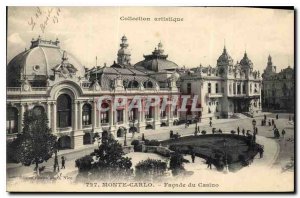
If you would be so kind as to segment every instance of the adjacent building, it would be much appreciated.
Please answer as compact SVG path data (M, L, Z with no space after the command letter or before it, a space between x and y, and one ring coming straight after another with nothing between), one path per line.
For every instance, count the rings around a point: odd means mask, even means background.
M276 68L272 61L272 58L269 54L267 65L262 76L263 78L263 88L262 93L263 109L266 111L278 111L295 112L295 76L294 69L289 66L277 73Z

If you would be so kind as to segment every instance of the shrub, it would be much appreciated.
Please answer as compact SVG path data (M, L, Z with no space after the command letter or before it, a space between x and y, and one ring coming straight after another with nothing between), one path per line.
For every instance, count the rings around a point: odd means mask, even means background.
M137 152L138 148L139 144L140 146L140 141L138 140L133 140L131 143L131 145L135 146L134 147L134 151Z
M81 172L86 172L90 170L91 170L92 166L93 159L91 155L87 155L85 156L80 158L75 161L75 167L77 167L80 173Z
M164 175L166 171L167 167L167 163L160 160L151 159L147 159L147 160L140 161L135 167L135 172L137 177L141 179L156 179L159 177Z
M204 131L203 129L201 132L202 135L205 135L206 133L205 129Z
M161 143L157 140L149 140L151 141L147 140L149 141L145 141L145 145L150 146L159 146L160 144Z

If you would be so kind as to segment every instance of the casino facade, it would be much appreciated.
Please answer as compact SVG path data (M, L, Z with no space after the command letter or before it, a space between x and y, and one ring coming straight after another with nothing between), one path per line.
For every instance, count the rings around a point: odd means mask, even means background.
M40 38L32 40L30 48L22 52L13 58L7 66L7 141L12 140L17 134L22 132L23 116L25 111L33 109L36 114L44 112L48 115L50 131L57 136L61 148L77 148L83 145L94 143L95 137L113 134L115 138L122 137L127 132L143 132L149 129L155 129L171 125L179 119L177 108L172 113L168 107L162 112L159 104L151 108L146 112L133 109L129 112L126 104L115 111L111 110L103 112L97 111L97 99L102 96L107 95L113 98L118 95L126 96L129 101L136 95L140 95L144 100L149 95L165 96L180 95L176 83L179 77L176 71L178 66L174 63L167 60L167 55L164 55L161 42L150 56L145 56L145 60L140 62L137 66L130 64L130 52L128 48L127 38L123 35L117 57L117 61L110 66L96 66L89 69L83 66L76 58L66 51L61 49L59 40L51 41ZM104 100L100 107L111 107L113 102Z

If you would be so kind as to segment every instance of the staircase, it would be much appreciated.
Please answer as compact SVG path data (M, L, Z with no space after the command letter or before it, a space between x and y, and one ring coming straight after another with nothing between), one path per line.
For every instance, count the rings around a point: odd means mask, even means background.
M234 113L232 117L232 118L241 119L249 118L250 116L251 115L248 116L242 113Z

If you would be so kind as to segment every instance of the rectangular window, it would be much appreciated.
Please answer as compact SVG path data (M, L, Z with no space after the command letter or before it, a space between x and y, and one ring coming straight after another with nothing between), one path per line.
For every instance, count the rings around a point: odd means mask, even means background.
M191 83L187 83L187 94L191 94Z

